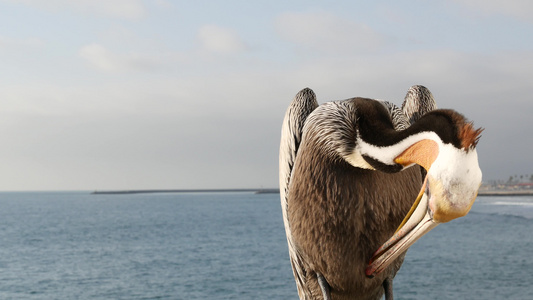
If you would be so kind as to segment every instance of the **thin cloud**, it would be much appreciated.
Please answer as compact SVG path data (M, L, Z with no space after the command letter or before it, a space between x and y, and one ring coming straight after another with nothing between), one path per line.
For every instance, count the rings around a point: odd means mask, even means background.
M7 2L25 5L36 8L55 12L65 10L73 11L77 13L88 14L117 18L137 20L145 17L147 12L144 6L140 0L115 0L111 1L105 0L79 0L75 1L63 0L51 0L47 1L33 0L3 0L3 2Z
M90 64L98 69L105 71L115 71L121 68L121 63L118 56L116 56L109 52L106 48L101 45L97 44L91 44L82 47L79 52L80 57L81 57L88 61Z
M162 66L162 63L156 58L149 55L145 55L137 53L121 54L114 53L102 45L98 44L90 44L82 47L79 51L79 56L84 59L93 67L99 70L108 72L137 70L138 71L151 71L157 69Z
M170 2L172 1L164 0L155 0L154 3L159 7L163 9L170 9L174 8L174 3Z
M0 36L0 50L3 49L35 49L42 48L45 44L45 43L42 39L38 38L15 38L4 36Z
M533 14L531 13L533 10L533 2L529 0L509 0L505 1L497 0L453 0L453 1L470 9L476 11L480 12L487 15L503 15L512 17L517 18L529 22L533 22Z
M198 31L197 38L203 50L214 53L224 54L228 54L237 53L247 49L247 47L245 44L235 31L229 29L214 25L203 25Z
M349 54L374 51L379 49L385 45L385 37L365 24L355 22L351 20L345 19L330 13L324 12L317 13L313 12L309 13L283 13L276 19L275 24L277 30L280 35L287 40L301 47L325 53L336 53Z

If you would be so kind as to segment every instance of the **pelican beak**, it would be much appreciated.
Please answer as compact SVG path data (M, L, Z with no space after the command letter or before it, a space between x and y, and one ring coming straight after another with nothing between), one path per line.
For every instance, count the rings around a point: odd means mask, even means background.
M434 141L424 140L413 145L394 160L405 166L416 163L424 167L428 172L421 189L411 209L392 237L381 246L373 255L365 271L366 276L371 278L383 271L387 267L421 237L441 223L466 215L469 211L477 195L477 191L481 182L481 172L478 165L476 150L466 151L448 147L440 147L440 154L438 145Z
M381 272L421 237L439 224L432 218L430 210L428 210L428 201L427 180L427 176L423 187L410 211L393 236L387 241L375 252L368 265L365 272L367 277L373 277Z

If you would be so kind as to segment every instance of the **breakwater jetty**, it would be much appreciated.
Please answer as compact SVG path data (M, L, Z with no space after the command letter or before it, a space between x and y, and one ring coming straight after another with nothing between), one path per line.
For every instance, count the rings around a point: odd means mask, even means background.
M279 193L279 189L265 189L262 188L258 189L156 189L134 190L107 190L95 191L91 194L100 195L109 195L132 194L160 193L212 193L235 192L252 192L258 194Z

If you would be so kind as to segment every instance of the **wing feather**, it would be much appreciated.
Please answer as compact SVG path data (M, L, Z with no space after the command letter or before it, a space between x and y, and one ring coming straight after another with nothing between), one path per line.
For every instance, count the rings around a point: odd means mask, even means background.
M412 124L425 114L433 110L438 109L434 98L431 92L425 87L421 85L415 85L410 87L404 99L402 106L402 110L408 119L410 124Z
M289 185L293 167L301 140L302 136L302 131L305 121L309 115L318 105L315 94L310 88L306 88L297 93L287 110L284 119L282 127L279 157L279 176L280 194L283 218L287 237L290 259L297 285L299 295L301 299L305 299L305 294L303 290L306 286L305 281L306 275L302 265L301 259L294 246L287 213L289 202L288 204Z
M389 112L393 125L395 130L400 131L406 129L410 126L409 122L403 111L393 103L386 101L381 101L381 102Z

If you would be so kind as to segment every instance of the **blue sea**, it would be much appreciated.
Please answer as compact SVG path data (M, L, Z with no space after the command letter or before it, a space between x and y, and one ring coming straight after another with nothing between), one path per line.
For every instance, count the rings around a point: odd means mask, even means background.
M87 192L23 192L17 193L0 193L0 299L298 299L289 260L278 194L228 193L184 193L93 195ZM395 299L533 299L533 197L478 197L470 215L439 226L411 247L394 283Z

